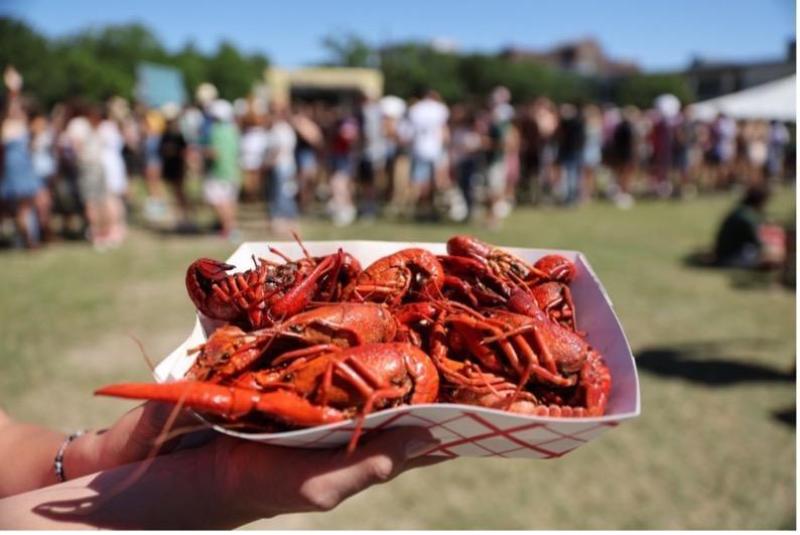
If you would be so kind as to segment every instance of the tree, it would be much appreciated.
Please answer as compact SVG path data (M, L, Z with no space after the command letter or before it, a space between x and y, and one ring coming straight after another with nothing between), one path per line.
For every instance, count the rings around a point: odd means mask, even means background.
M12 63L22 74L25 81L25 90L48 106L58 101L73 97L80 97L86 100L99 101L114 95L133 98L136 67L143 61L174 66L181 70L187 88L191 93L202 81L211 81L218 86L221 96L232 99L248 95L254 81L262 79L268 60L263 54L244 55L230 42L222 42L214 55L209 56L200 52L191 42L175 53L170 53L150 29L140 24L115 25L81 31L64 38L49 40L23 22L8 18L0 18L0 68Z
M683 103L688 103L693 101L695 97L686 79L679 74L640 74L621 79L616 83L615 100L621 104L631 104L643 108L651 107L655 98L663 93L670 93L674 95Z
M344 36L327 35L322 40L322 45L330 53L330 59L326 64L331 66L354 67L366 68L369 67L377 67L376 62L376 56L373 49L365 40L354 34L351 33Z

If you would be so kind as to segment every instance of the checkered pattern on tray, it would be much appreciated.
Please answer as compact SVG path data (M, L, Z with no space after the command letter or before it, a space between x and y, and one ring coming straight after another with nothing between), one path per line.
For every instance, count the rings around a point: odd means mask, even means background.
M365 431L405 426L424 427L443 443L429 454L452 457L467 456L473 457L536 458L548 459L560 457L595 438L609 428L619 424L615 421L548 420L536 421L518 416L504 417L492 413L490 417L465 407L444 407L440 408L413 408L386 415L376 413L370 416L365 423ZM349 440L354 429L353 424L320 431L311 436L293 437L272 437L260 439L264 442L279 445L312 448L330 447L344 444Z

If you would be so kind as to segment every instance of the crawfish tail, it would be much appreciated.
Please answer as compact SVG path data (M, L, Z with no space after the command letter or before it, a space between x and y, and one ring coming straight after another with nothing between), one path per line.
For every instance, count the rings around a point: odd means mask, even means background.
M341 412L331 408L312 405L307 400L292 392L280 390L265 392L194 381L180 381L171 383L127 383L111 385L98 389L94 394L121 398L151 400L173 403L180 403L187 407L216 414L227 419L235 420L251 412L257 411L296 426L310 426L341 421L344 417Z

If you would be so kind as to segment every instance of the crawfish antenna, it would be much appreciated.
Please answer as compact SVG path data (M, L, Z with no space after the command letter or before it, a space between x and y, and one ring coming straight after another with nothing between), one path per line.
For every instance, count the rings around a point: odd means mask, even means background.
M307 259L311 259L311 256L304 246L301 239L300 238L296 231L292 230L291 233L293 237L300 247L304 254Z
M128 335L134 342L138 347L145 362L150 371L154 373L155 367L153 362L147 354L142 342L132 333L128 333Z

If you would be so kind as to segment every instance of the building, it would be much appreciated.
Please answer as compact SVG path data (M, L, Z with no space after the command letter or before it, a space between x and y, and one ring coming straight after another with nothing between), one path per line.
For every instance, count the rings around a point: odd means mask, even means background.
M696 98L700 101L735 92L785 77L795 72L795 39L788 44L784 57L749 62L737 61L718 61L699 58L694 59L684 74Z
M379 70L362 68L328 67L317 67L288 70L272 67L265 74L267 90L271 100L281 102L322 100L334 103L352 105L361 93L366 94L374 98L380 98L383 93L383 75Z
M588 76L613 77L634 74L639 72L638 66L634 62L611 59L607 56L598 42L591 38L563 43L545 51L536 51L515 47L506 48L500 53L501 57L514 61L531 61L555 68Z

